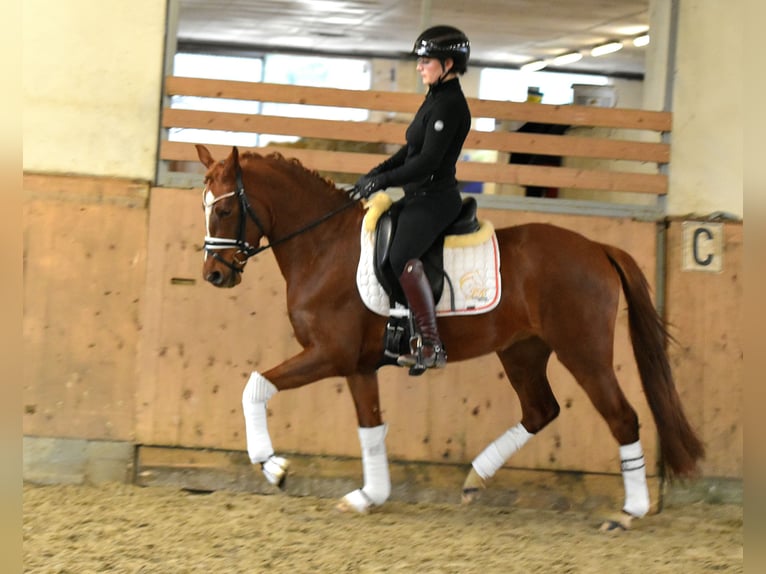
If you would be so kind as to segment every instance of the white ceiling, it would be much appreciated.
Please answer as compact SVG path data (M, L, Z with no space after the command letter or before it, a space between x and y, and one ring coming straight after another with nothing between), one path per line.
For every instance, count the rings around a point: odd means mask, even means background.
M579 62L566 66L567 70L630 76L643 74L645 48L635 48L630 40L649 28L649 0L473 0L199 0L177 0L179 5L178 38L181 45L214 44L257 51L271 50L316 51L328 53L399 56L409 51L417 35L428 25L447 24L461 28L472 42L472 61L505 67L516 67L531 60L548 59L566 52L583 50L587 54ZM610 40L625 40L625 48L616 53L596 58L589 55L589 48Z

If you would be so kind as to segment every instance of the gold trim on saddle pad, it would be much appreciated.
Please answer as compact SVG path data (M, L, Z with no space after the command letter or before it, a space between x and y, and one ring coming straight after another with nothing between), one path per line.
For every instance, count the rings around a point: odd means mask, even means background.
M475 232L459 235L447 235L445 238L444 248L453 248L468 247L480 245L489 240L494 232L494 227L490 221L484 220L479 220L480 228ZM383 213L390 208L393 202L392 198L388 194L380 192L375 194L367 201L366 206L367 212L364 217L363 224L364 229L369 232L374 232L378 220Z
M489 241L494 232L494 226L489 220L479 220L480 229L471 233L456 235L445 235L444 248L459 248L477 246Z

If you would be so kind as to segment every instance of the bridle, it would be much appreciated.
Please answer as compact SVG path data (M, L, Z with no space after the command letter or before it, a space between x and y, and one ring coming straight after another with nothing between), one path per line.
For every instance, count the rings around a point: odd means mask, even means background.
M287 241L319 225L359 201L354 196L355 190L351 190L348 201L314 221L276 240L269 239L269 243L262 246L253 246L246 241L246 228L248 217L253 221L263 237L268 237L267 233L263 224L250 203L244 188L241 166L237 166L236 173L236 189L220 196L207 203L205 196L207 188L203 191L203 208L212 210L213 205L219 201L232 197L237 197L240 206L238 228L238 234L236 239L216 237L206 235L204 239L204 251L236 273L242 273L249 258L263 251L267 250ZM233 260L236 264L229 262L219 255L218 251L237 248Z

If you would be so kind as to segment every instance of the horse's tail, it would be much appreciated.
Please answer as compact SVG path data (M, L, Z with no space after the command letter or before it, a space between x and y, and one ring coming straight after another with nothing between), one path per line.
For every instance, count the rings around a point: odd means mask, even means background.
M686 418L674 382L666 349L666 342L672 340L664 321L653 305L646 278L633 258L623 250L609 245L602 245L609 259L619 274L628 306L629 329L633 350L644 391L658 430L663 461L671 476L694 476L697 472L697 461L705 456L704 446Z

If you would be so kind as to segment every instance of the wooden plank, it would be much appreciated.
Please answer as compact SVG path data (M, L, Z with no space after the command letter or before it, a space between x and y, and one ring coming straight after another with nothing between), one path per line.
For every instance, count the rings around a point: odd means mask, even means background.
M165 108L163 112L162 126L166 128L174 127L259 133L342 140L405 144L404 130L406 126L399 124L346 121L323 120L304 118L295 118L276 116L201 111Z
M185 128L260 133L364 142L388 143L402 145L406 142L404 132L406 126L401 124L297 118L165 108L163 112L162 126L166 128ZM563 136L507 132L482 132L471 129L464 144L464 149L495 150L505 152L520 152L533 154L631 160L664 163L669 161L671 147L667 144L575 136Z
M661 195L667 193L667 176L660 174L654 174L575 169L575 168L485 163L477 162L458 162L457 176L462 181L477 181L576 189L633 192Z
M494 150L505 152L517 152L530 154L572 157L581 157L663 163L670 161L670 145L661 143L632 141L606 138L595 138L567 135L563 136L512 132L484 132L472 130L467 137L463 149Z
M692 424L700 433L707 448L707 455L701 466L703 476L742 477L744 470L744 364L743 360L745 311L743 290L744 252L743 224L739 223L724 223L723 271L719 273L682 270L683 234L681 221L671 221L668 231L667 287L667 318L672 327L671 332L677 339L679 344L670 346L670 353L680 394Z
M134 182L40 175L24 177L24 191L27 196L24 206L24 382L23 430L25 435L102 440L131 441L134 437L134 401L137 352L141 334L140 315L145 279L147 216L139 189ZM109 198L129 198L133 203L109 202Z
M243 82L174 77L166 77L165 90L168 95L183 95L303 104L346 107L350 108L414 113L422 102L423 96L419 94L385 92L369 90L345 90L276 84ZM567 125L577 125L646 130L665 132L670 131L672 126L672 113L642 110L598 108L585 106L505 102L467 98L473 117L493 117L499 119L511 119Z
M24 198L28 200L38 199L93 204L102 204L119 205L127 207L145 207L148 199L149 189L149 183L141 181L119 178L96 177L23 173Z
M254 147L238 147L240 153L250 151L264 155L274 152L280 153L286 157L294 157L306 166L317 170L363 174L389 156L381 154L376 154L305 149L277 145L258 148ZM199 162L196 150L192 143L162 141L160 147L160 159L167 160ZM232 146L213 144L206 145L213 157L223 159L231 152Z
M183 347L171 346L163 337L163 318L168 286L173 277L196 280L198 275L182 274L167 261L167 252L184 261L189 258L184 249L179 249L175 241L177 237L189 237L188 247L193 248L192 231L184 228L196 224L188 200L192 192L172 189L152 189L149 220L146 274L146 286L141 318L142 326L142 342L138 355L138 369L136 395L136 439L138 443L152 442L161 437L162 444L178 444L179 411L178 402L182 392L183 367L175 362L176 376L165 377L164 367L176 357L184 354ZM175 212L166 210L165 203L175 208ZM204 233L202 224L198 223L200 233ZM175 222L179 229L169 223Z
M668 112L660 112L636 109L614 108L605 108L571 105L550 105L534 103L518 103L471 99L469 101L473 118L492 117L499 119L512 119L561 125L603 127L669 132L672 128L672 114Z
M457 176L462 181L475 181L544 186L577 189L590 189L658 194L667 193L667 175L654 174L585 170L572 168L460 161L457 165ZM386 155L304 149L275 146L261 148L241 148L241 151L253 151L264 154L276 151L288 157L294 157L309 168L321 171L362 174L385 159ZM198 161L196 150L190 143L162 141L160 149L160 159L182 161ZM208 146L214 157L224 158L231 151L231 146Z
M381 110L414 113L422 102L424 95L412 93L401 93L361 90L350 90L278 84L201 79L197 78L167 77L165 81L165 90L168 95L187 95L191 96L248 100L311 105L345 107L358 109Z

